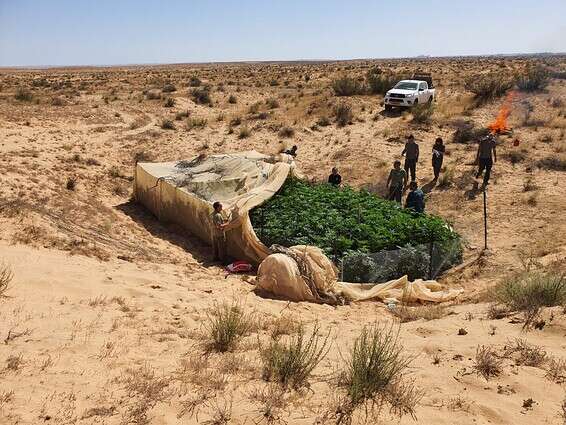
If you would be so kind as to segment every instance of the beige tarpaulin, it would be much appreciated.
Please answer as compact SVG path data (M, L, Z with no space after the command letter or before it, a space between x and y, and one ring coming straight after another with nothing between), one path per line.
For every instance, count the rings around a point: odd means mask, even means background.
M260 289L280 297L294 301L329 302L335 301L341 298L351 301L359 301L375 299L387 302L392 300L408 302L422 301L443 302L454 299L461 294L464 290L442 290L442 286L437 281L430 281L416 280L410 283L406 276L381 284L357 284L338 282L336 269L332 263L319 248L308 246L297 246L289 248L286 253L276 253L269 256L261 263L257 273L256 286Z
M257 287L278 296L295 301L336 302L341 298L355 300L399 298L403 297L408 301L421 300L441 302L458 296L458 291L441 292L439 283L418 281L410 283L404 278L381 285L348 284L337 281L337 269L318 247L302 246L289 248L277 247L272 251L259 240L250 222L249 211L272 197L281 187L290 174L298 175L291 156L283 154L271 156L251 151L243 153L203 156L187 161L163 163L138 163L135 172L135 198L163 221L177 223L205 242L211 244L214 230L211 213L213 201L221 201L231 222L226 234L226 251L232 257L260 265L257 277Z
M270 198L278 191L294 168L292 157L282 154L269 156L253 151L241 153L198 157L194 160L164 163L138 163L135 172L135 199L144 205L162 221L177 223L205 242L211 244L214 230L211 217L213 201L222 201L227 218L231 219L231 224L226 233L226 251L232 257L258 264L270 253L268 249L257 237L251 225L248 213L251 209L263 203Z

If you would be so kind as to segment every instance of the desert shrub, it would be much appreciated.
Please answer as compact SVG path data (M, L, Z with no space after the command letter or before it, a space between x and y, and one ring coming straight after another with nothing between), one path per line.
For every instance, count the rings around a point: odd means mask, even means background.
M351 250L374 252L390 249L396 249L400 246L422 244L431 240L440 241L457 241L458 236L441 218L430 215L415 214L408 210L399 208L394 202L387 201L364 190L358 191L349 187L336 187L326 184L312 184L296 179L288 179L276 195L265 203L251 211L252 224L266 245L279 244L284 246L305 245L316 245L330 255L336 254L341 256Z
M175 128L174 122L168 119L163 119L161 123L161 128L163 129L170 130L174 130Z
M176 113L175 118L176 121L180 121L184 119L189 117L190 113L188 110L184 110L186 111L180 111Z
M76 177L69 177L67 180L66 185L66 189L70 191L74 191L76 189L76 185L77 181Z
M508 357L512 355L516 355L516 364L521 365L535 367L540 367L547 359L547 353L540 347L530 344L525 339L516 339L510 345L506 347L505 353L505 357Z
M357 251L349 251L342 259L342 272L343 274L342 279L347 282L374 282L378 273L377 268L377 263L370 255L365 252Z
M353 118L353 114L351 106L343 103L336 105L334 110L335 116L335 121L339 127L343 127L351 123Z
M231 94L228 98L228 103L232 104L236 104L237 103L237 99L235 95Z
M412 121L416 123L429 123L434 113L434 106L429 103L424 104L419 104L411 108Z
M272 98L271 98L267 100L266 101L266 105L268 108L269 109L275 109L279 107L280 106L278 101L276 99Z
M385 405L389 405L391 412L400 416L408 414L414 417L416 406L422 397L422 393L415 388L413 382L406 379L406 371L412 360L403 355L403 348L398 339L399 331L392 327L387 328L374 325L369 327L364 326L360 334L356 339L339 376L339 386L345 390L346 396L337 412L337 423L349 423L353 412L360 407L365 407L366 414L375 408L377 412Z
M537 161L537 166L542 169L557 171L566 171L566 158L559 156L548 156Z
M332 88L336 96L351 96L356 95L363 94L364 88L362 84L358 81L352 78L345 76L332 81Z
M209 90L205 87L203 88L196 88L191 90L190 94L194 102L198 104L205 105L211 105L212 103Z
M492 347L487 347L482 345L477 347L473 367L477 374L488 380L492 377L496 377L501 374L503 365L503 359L500 358Z
M329 342L329 334L324 337L318 336L319 328L316 324L311 335L307 337L303 329L299 328L297 334L288 338L286 343L276 340L271 340L268 346L261 350L261 359L263 366L263 378L268 381L275 381L283 385L298 389L307 385L309 377L314 369L326 355L330 347Z
M175 99L170 97L168 98L167 98L164 104L164 107L173 107L175 104Z
M33 100L33 95L31 91L26 88L22 87L18 87L16 90L14 97L16 100L21 101L29 102Z
M465 89L473 93L476 101L479 104L495 99L504 95L508 90L512 88L513 84L512 80L495 73L491 73L487 74L480 74L472 75L466 78L464 83Z
M51 103L52 106L64 106L66 103L64 99L58 96L52 98Z
M550 75L548 70L544 67L540 65L530 67L522 74L516 76L516 84L519 90L527 92L541 91L547 86L550 79Z
M450 167L451 168L446 168L441 174L438 181L438 188L442 189L446 189L450 187L454 184L454 168Z
M197 129L201 129L207 126L207 120L204 118L189 118L187 121L186 126L187 130Z
M407 275L409 280L414 280L418 278L423 278L427 276L430 263L430 257L426 246L413 246L408 244L393 251L389 255L385 255L384 261L378 265L377 275L372 282L384 282L402 276Z
M254 326L255 319L253 315L245 312L240 304L234 301L231 304L225 303L215 305L207 315L207 320L204 326L207 334L206 349L210 351L225 352L234 350L241 339L250 333Z
M561 384L566 382L566 360L562 359L557 359L552 357L548 359L546 367L546 373L545 377L553 382L558 383L556 384Z
M161 95L159 92L155 91L148 91L145 93L146 99L151 100L157 100L161 99Z
M506 152L502 155L504 159L508 160L511 164L515 165L516 164L524 161L528 157L527 156L524 152L516 150L512 150L507 152Z
M452 124L456 130L452 137L453 142L458 143L464 143L477 142L481 138L489 134L489 129L482 127L477 127L473 121L461 120L455 120Z
M241 117L235 117L230 120L230 126L237 126L241 125L242 121Z
M391 310L394 315L399 318L401 323L404 323L423 319L427 321L439 319L453 313L442 305L433 304L431 305L411 307L404 305L400 305Z
M177 90L175 86L173 84L167 83L169 84L165 84L162 89L162 92L167 93L175 92Z
M330 125L331 123L330 119L326 116L322 116L317 120L316 124L322 127L325 127Z
M191 76L189 80L188 85L191 87L198 87L202 84L201 80L197 77L195 76Z
M295 132L295 131L292 127L286 126L285 126L281 128L278 133L278 136L282 138L289 138L294 136Z
M258 102L254 102L256 103L251 104L248 109L249 114L257 114L259 111L261 104Z
M247 138L251 136L251 131L248 126L245 125L241 127L238 133L238 138L241 139Z
M143 150L139 151L136 151L133 156L133 161L135 165L139 162L150 162L154 160L153 156L149 153Z
M0 264L0 299L6 297L6 293L10 286L11 282L13 278L13 274L10 268L6 265Z
M381 95L385 95L387 91L394 87L396 83L404 78L403 76L391 74L392 73L383 73L379 68L375 67L367 71L366 78L369 92L372 94Z
M566 306L566 275L553 272L528 271L503 281L496 285L493 291L493 295L496 301L506 306L512 311L520 312L524 315L525 321L524 327L529 328L539 318L542 307L562 306Z

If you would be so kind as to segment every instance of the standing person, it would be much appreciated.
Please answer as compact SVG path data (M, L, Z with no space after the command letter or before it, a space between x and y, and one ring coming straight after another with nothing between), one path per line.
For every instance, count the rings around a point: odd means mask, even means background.
M335 167L333 167L331 173L328 178L328 183L331 184L335 186L339 186L341 184L342 178L340 174L338 173L338 169Z
M476 175L476 180L480 177L485 169L485 173L483 179L483 186L484 188L488 185L490 177L493 164L497 162L496 147L496 143L495 138L491 135L489 135L481 139L480 139L477 152L476 161L478 164L478 171Z
M403 169L401 169L401 162L397 160L394 163L394 168L390 172L387 182L387 186L389 190L388 200L394 200L401 204L402 194L407 182L407 172Z
M406 199L405 208L414 210L416 212L420 213L424 213L425 205L425 196L421 189L419 189L417 183L414 181L412 181L409 186L410 191Z
M220 202L216 201L213 205L214 210L212 214L212 220L214 225L213 244L214 257L214 261L218 261L222 263L225 261L226 253L226 239L225 230L228 225L228 222L222 214L223 206Z
M443 162L444 155L445 151L445 146L442 138L438 137L435 142L432 149L432 165L434 173L434 179L435 183L438 180Z
M405 156L405 161L404 168L407 175L410 170L411 177L411 181L416 181L416 165L418 161L419 155L419 147L415 140L414 135L409 135L407 142L403 151L402 152L402 156Z

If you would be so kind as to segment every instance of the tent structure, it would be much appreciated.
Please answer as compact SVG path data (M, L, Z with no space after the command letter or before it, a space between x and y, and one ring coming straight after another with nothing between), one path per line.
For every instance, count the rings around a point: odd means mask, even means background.
M319 248L310 246L280 247L271 250L261 242L255 233L248 214L251 209L260 205L276 194L290 175L300 176L291 156L284 154L266 155L253 151L238 153L206 156L202 155L190 161L159 163L138 163L135 172L134 194L137 201L144 205L161 221L176 223L208 244L212 244L214 228L212 221L213 203L220 200L231 223L226 231L226 251L230 256L259 266L256 282L258 288L278 296L295 301L335 302L339 299L353 301L376 299L386 300L390 299L440 302L455 298L460 294L461 290L443 291L439 283L432 281L408 282L406 277L380 285L368 284L352 284L337 281L337 269Z

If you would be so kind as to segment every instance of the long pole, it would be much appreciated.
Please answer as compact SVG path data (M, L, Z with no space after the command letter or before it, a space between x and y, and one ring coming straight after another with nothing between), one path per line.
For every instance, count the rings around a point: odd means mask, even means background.
M488 237L487 216L487 203L486 190L484 186L483 193L483 201L484 221L484 249L488 250Z

